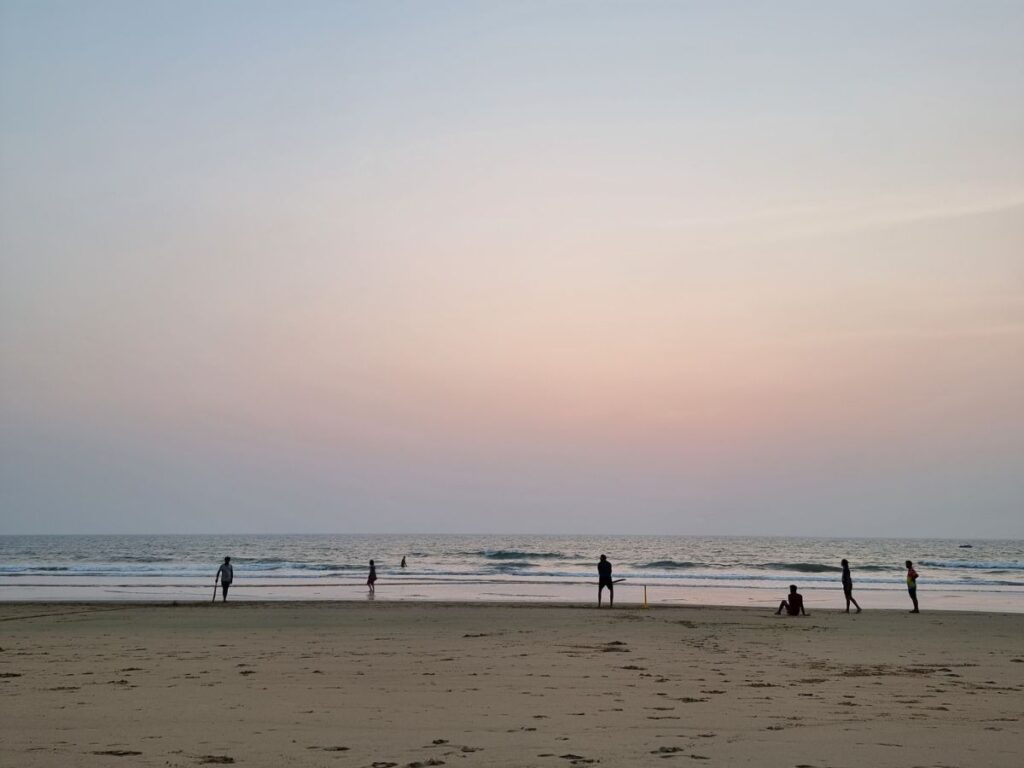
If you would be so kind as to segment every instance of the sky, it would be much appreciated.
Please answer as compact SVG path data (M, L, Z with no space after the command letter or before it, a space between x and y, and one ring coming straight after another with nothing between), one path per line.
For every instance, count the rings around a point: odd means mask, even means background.
M1024 4L1017 2L256 2L0 2L0 533L327 532L503 532L1024 538Z

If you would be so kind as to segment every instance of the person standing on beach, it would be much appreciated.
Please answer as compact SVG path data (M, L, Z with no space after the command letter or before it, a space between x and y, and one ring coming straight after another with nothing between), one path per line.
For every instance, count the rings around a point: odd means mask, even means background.
M605 554L601 554L597 568L599 577L598 603L598 607L601 607L603 589L607 587L609 594L609 606L613 608L614 592L614 586L612 578L612 564L607 559Z
M369 571L367 583L370 593L375 593L375 583L377 578L374 560L369 560Z
M850 607L851 601L856 608L857 613L861 612L861 608L852 595L853 584L848 561L843 558L841 562L842 568L842 583L846 604L846 613L850 613Z
M908 591L914 607L911 613L920 613L916 591L916 582L919 574L914 570L912 561L908 560L905 563L907 570L906 578Z
M403 556L400 566L403 569L407 567L406 558L407 557Z
M217 572L215 579L215 588L219 580L222 590L222 602L226 602L226 599L230 585L233 581L233 570L230 557L225 557Z

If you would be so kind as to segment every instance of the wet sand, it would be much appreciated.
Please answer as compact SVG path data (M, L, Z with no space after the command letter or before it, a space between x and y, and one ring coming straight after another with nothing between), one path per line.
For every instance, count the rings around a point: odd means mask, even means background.
M686 764L809 767L842 766L1018 766L1024 736L1024 614L812 611L808 618L775 617L770 611L738 608L624 608L612 610L565 606L384 603L249 603L152 605L0 603L1 764L23 766L193 766L210 764L332 766L621 766Z

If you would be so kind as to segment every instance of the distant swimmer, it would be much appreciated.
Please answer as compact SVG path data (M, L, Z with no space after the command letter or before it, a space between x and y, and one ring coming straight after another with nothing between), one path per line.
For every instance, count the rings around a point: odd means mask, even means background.
M907 570L906 579L908 592L914 607L911 613L920 613L916 591L918 574L914 568L912 561L908 560L905 563Z
M852 595L853 584L848 561L843 558L841 562L842 568L842 583L846 604L846 613L850 613L850 606L851 602L856 608L857 613L861 612L861 608Z
M804 605L802 595L798 594L796 585L790 585L790 591L787 599L782 601L775 615L780 615L785 608L789 616L807 615L804 609Z
M407 567L406 558L407 557L403 556L400 566L401 568L405 568Z
M377 577L374 560L369 560L369 571L367 583L370 593L375 593L375 584Z
M233 581L233 570L230 557L225 557L217 572L215 579L215 589L219 580L222 590L222 602L226 602L226 598L230 587Z
M599 577L598 606L601 607L603 589L607 587L609 594L609 606L613 608L614 594L614 583L612 579L612 563L607 559L605 554L601 554L597 568Z

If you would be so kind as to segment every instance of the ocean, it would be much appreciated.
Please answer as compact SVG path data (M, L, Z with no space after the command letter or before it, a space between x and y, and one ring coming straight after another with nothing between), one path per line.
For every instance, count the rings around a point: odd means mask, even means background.
M231 556L236 571L231 600L370 600L364 583L370 558L375 560L379 579L374 600L512 601L593 602L596 596L596 561L603 552L613 561L617 603L663 605L743 605L775 609L791 583L799 585L809 609L843 607L839 560L850 560L857 598L864 608L908 608L903 562L911 558L920 576L918 590L922 609L1024 612L1024 540L851 539L748 537L462 535L327 535L0 536L0 600L181 601L211 599L215 571L225 555Z

